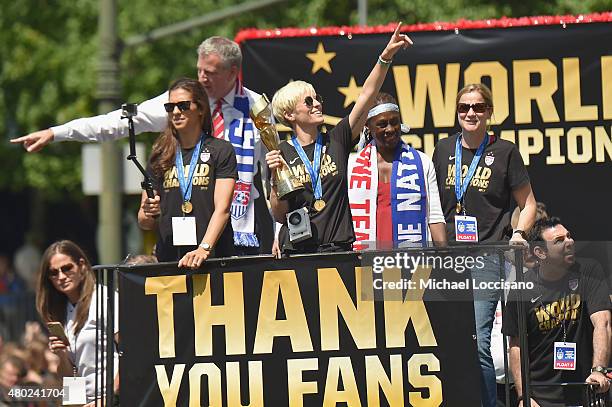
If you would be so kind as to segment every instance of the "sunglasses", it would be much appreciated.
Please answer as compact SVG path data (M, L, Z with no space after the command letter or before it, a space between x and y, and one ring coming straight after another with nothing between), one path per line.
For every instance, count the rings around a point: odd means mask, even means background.
M314 103L314 100L316 100L321 104L323 103L323 99L321 95L317 94L316 94L313 101L313 97L309 96L305 97L304 102L307 107L312 108Z
M166 112L170 113L174 111L175 107L178 107L181 112L183 112L190 109L191 103L193 102L189 101L179 101L181 102L171 103L166 103L164 104L164 108Z
M65 265L58 270L59 269L53 269L49 270L48 275L49 279L57 279L59 276L60 270L64 275L68 276L71 276L76 272L77 268L76 264L72 263L70 263Z
M460 113L468 113L471 108L475 113L483 113L490 107L485 103L476 103L472 104L460 103L457 106L457 112Z

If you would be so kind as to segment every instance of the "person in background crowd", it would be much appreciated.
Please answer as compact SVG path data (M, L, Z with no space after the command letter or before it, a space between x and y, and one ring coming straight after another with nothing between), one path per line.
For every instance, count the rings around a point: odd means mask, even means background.
M0 295L5 294L14 294L19 293L25 291L25 284L22 278L12 269L10 259L6 254L0 253Z
M40 327L37 322L28 322L24 336L20 343L10 342L4 349L0 349L0 407L10 406L25 407L43 407L60 404L62 399L51 395L40 400L42 401L32 401L32 395L41 390L61 389L61 384L52 365L47 363L49 359L44 356L47 351L55 357L48 348L47 338L43 333L32 338L30 329L33 325ZM31 392L29 397L26 392Z
M523 291L522 295L526 313L529 357L529 374L531 383L589 382L593 384L599 393L607 392L610 386L605 369L609 362L612 333L611 326L611 305L607 280L599 263L589 259L576 258L574 241L571 235L557 217L537 221L528 236L532 252L539 264L525 273L525 281L533 284L535 289ZM581 388L574 386L531 386L531 399L529 403L522 400L523 390L521 376L517 302L519 297L514 289L510 294L503 322L502 332L510 337L510 366L519 399L519 406L573 406L582 405ZM574 365L572 370L562 369L567 362Z
M401 141L401 122L399 109L396 99L386 93L382 92L377 95L374 106L368 113L364 131L366 146L360 151L349 158L349 172L348 176L349 198L356 240L353 247L358 250L375 242L378 249L385 249L410 244L427 244L432 241L438 245L446 245L446 231L433 164L428 156ZM401 205L400 196L419 196L419 199L410 198L410 205ZM414 230L415 233L401 235L401 230ZM402 186L408 179L411 180L409 187ZM417 169L408 170L411 166Z
M14 354L6 354L0 357L0 403L6 403L7 407L14 398L8 395L10 390L22 384L27 373L27 369L25 361L20 357Z
M142 193L141 207L138 213L139 224L144 230L157 230L156 258L160 261L179 261L179 266L198 268L207 258L234 255L234 249L231 226L229 222L230 208L237 172L236 156L230 143L212 136L210 113L205 88L196 80L185 78L174 81L169 90L169 101L165 104L169 125L155 142L149 162L149 172L153 175L156 198L148 198L146 191Z
M509 242L526 244L525 233L535 221L536 204L527 171L516 145L487 133L488 122L493 115L493 98L490 90L485 84L469 84L459 91L456 98L457 116L461 132L438 142L434 151L433 158L449 241L496 243L504 241L504 231L510 220L512 199L516 202L520 210L517 228L513 232ZM490 351L490 337L496 307L500 294L499 290L480 290L474 302L475 318L479 359L481 368L481 399L484 407L491 407L496 405L496 388L495 373ZM497 254L486 256L484 268L472 270L472 277L478 284L499 280L501 266Z
M270 213L263 195L262 178L267 179L266 174L261 175L259 171L267 168L263 159L263 151L258 132L249 116L250 107L261 96L243 86L239 77L242 63L242 55L239 45L233 41L224 37L214 36L203 41L197 49L198 58L196 66L199 82L203 85L208 96L208 104L212 109L212 117L214 124L212 136L230 141L235 150L240 166L231 208L231 217L234 243L237 255L251 255L270 252L273 225ZM116 110L107 114L74 120L62 125L39 131L11 140L12 143L21 143L28 152L37 152L52 141L102 142L128 136L128 122L121 119L122 111ZM168 91L138 105L138 114L134 118L135 134L146 132L163 132L168 126L167 114L163 107L168 100ZM267 238L271 241L265 245L259 240Z
M4 336L10 339L17 337L19 329L21 329L18 316L22 310L20 308L22 305L20 301L26 289L26 285L24 281L14 270L11 264L10 257L4 253L0 253L0 335Z
M17 274L24 279L28 291L34 292L36 288L36 276L40 260L42 254L37 243L37 237L33 232L28 232L25 237L25 243L16 250L13 261Z
M44 252L41 260L36 297L37 309L44 323L55 322L61 323L69 343L65 343L61 338L53 335L49 336L49 347L60 359L58 373L61 377L72 376L85 377L86 383L87 407L94 406L96 396L94 387L96 370L95 362L96 346L96 326L102 322L97 320L95 303L98 295L104 297L104 293L98 293L95 286L95 276L87 257L79 246L67 239L51 244ZM106 343L105 335L99 335L99 347ZM115 335L118 331L117 319L114 323ZM115 364L118 357L115 352Z
M362 90L349 115L340 121L331 131L324 135L319 132L319 128L323 123L322 98L309 83L301 81L291 82L277 91L272 100L272 107L276 120L292 128L293 136L290 142L284 141L279 144L280 150L267 152L266 161L271 170L287 165L294 174L304 174L300 180L305 184L305 190L289 200L281 201L277 196L275 172L272 181L271 205L275 220L284 224L278 236L282 252L302 252L300 253L350 250L354 237L348 199L347 172L348 157L357 141L366 119L367 112L380 88L394 56L399 49L409 46L412 42L406 35L400 34L400 22L385 48L379 56L377 62L364 83ZM303 207L308 208L312 232L312 237L296 244L291 243L288 236L286 214Z

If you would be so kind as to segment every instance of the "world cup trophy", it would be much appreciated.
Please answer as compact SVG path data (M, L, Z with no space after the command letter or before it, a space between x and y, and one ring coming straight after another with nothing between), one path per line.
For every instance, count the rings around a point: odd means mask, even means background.
M264 93L261 98L254 103L250 111L250 116L259 132L261 140L269 151L275 150L279 150L279 136L272 119L272 111L270 101ZM283 166L275 169L276 173L277 187L277 194L280 199L288 199L296 193L304 189L303 184L293 175L291 171L284 162Z

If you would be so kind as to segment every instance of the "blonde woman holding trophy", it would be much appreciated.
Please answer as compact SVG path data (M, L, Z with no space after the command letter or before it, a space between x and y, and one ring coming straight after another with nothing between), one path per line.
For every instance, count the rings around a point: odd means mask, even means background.
M352 243L355 239L349 205L347 182L347 166L349 154L357 143L369 109L380 89L395 55L402 48L406 48L413 43L408 36L400 33L401 23L399 23L363 85L361 93L349 115L345 117L329 132L322 134L319 129L323 122L322 98L309 83L302 81L290 82L275 93L271 104L276 120L292 128L293 133L291 140L280 142L278 149L267 152L266 161L273 174L272 181L271 208L275 219L283 225L279 234L279 243L283 253L306 253L344 251L351 250ZM279 182L276 170L288 168L304 186L303 190L282 199L277 195Z

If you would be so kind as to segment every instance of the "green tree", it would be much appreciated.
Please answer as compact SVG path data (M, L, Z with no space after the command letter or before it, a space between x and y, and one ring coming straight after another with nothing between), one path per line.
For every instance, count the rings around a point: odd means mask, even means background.
M0 172L0 190L18 191L34 187L44 199L81 199L80 178L80 145L76 143L55 144L46 148L42 154L26 154L21 147L9 145L8 139L79 117L90 116L96 113L95 89L98 43L97 32L98 0L57 0L50 3L46 0L30 0L25 3L2 0L0 20L0 132L5 140L0 145L0 160L8 171ZM337 25L356 25L358 20L356 0L292 0L149 44L122 50L120 63L123 100L137 102L161 93L173 79L182 76L195 76L196 47L206 36L217 35L232 37L243 27L269 28L294 26L299 27ZM505 0L494 2L483 0L412 0L369 0L369 25L376 25L400 20L407 24L421 22L444 21L552 14L574 14L604 11L609 7L609 0ZM145 0L133 0L119 3L118 25L120 38L126 38L235 4L234 0L167 0L160 2ZM154 137L143 138L150 143Z

